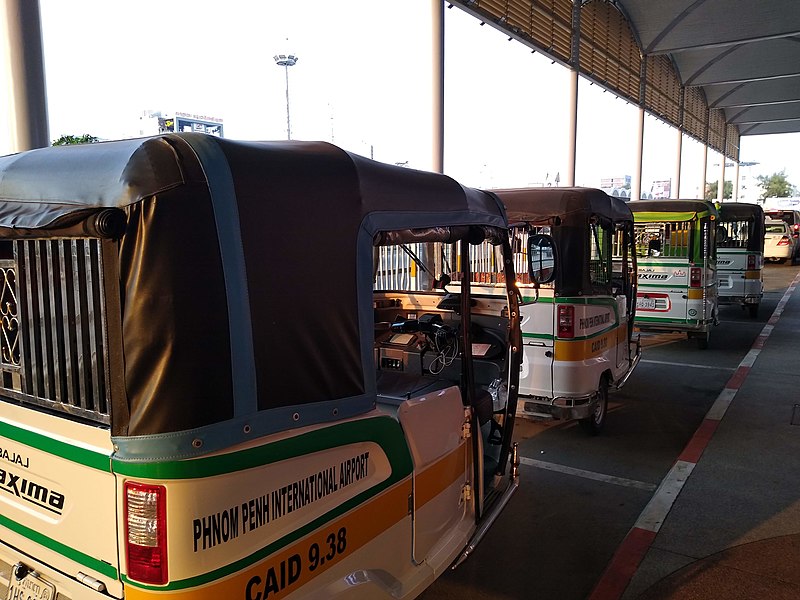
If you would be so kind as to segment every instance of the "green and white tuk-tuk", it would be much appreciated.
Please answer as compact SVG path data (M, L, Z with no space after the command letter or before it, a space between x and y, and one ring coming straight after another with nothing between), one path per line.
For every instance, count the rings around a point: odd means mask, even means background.
M638 283L637 304L635 323L642 330L686 332L688 337L696 339L700 348L708 348L711 327L718 323L718 310L716 241L718 213L713 204L700 200L636 200L628 203L635 222Z
M765 215L761 206L754 204L729 202L718 205L719 221L717 228L717 267L718 295L720 304L738 304L749 311L749 316L756 319L763 294L763 278L765 231Z
M605 424L609 391L623 386L639 361L641 350L632 333L636 293L636 258L634 250L633 217L625 202L592 188L523 188L491 190L506 205L522 302L521 310L524 348L517 415L534 418L576 419L589 434L598 434Z
M469 555L517 487L516 454L511 442L521 357L517 296L513 292L477 307L471 299L469 261L463 261L457 294L416 286L376 291L375 249L408 244L456 244L466 256L471 245L493 240L504 259L509 290L515 287L504 207L491 194L464 187L446 176L381 164L318 142L239 142L190 133L30 151L0 158L0 274L3 278L0 383L0 598L95 600L265 600L269 598L414 598L453 563ZM471 350L478 334L492 340L491 353Z

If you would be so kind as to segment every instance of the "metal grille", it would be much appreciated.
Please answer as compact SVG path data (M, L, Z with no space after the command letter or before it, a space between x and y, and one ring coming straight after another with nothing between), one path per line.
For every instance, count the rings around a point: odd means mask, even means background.
M709 147L719 152L723 152L725 141L725 132L726 126L724 118L724 114L722 110L715 109L710 111L709 112L709 137L708 141Z
M629 25L622 14L610 3L599 0L594 0L582 5L580 21L580 38L579 67L582 72L631 101L639 102L639 86L642 58L640 50Z
M689 258L690 230L691 222L667 222L665 223L655 223L635 224L636 255L640 257L656 256Z
M672 123L680 123L680 100L681 86L679 78L671 61L665 56L651 56L647 57L645 98L646 104L653 113L666 119Z
M100 251L100 241L95 239L59 239L55 240L19 240L14 242L14 261L2 261L0 268L3 277L2 314L2 393L24 401L109 424L109 394L106 363L107 357L102 255Z
M750 230L753 221L745 220L737 221L719 221L717 227L718 227L717 238L717 247L724 248L747 248ZM720 227L724 231L725 235L721 235Z
M706 142L706 130L708 119L708 105L703 90L698 87L685 87L685 93L684 116L684 129L687 134L704 143Z

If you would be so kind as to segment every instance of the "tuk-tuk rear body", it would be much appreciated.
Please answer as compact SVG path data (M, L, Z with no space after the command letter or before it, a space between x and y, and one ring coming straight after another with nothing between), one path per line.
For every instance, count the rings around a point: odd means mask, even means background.
M393 297L373 293L375 247L415 242L469 244L493 238L509 251L503 207L492 197L443 176L379 164L320 142L236 142L195 134L170 134L146 139L37 150L0 159L0 247L4 280L0 415L0 485L0 596L28 593L33 599L188 598L415 597L462 553L468 553L516 488L516 471L508 478L520 345L515 296L486 308L485 324L502 345L495 359L507 375L502 406L485 413L470 347L469 277L462 277L465 305L437 311L449 318L435 331L459 342L458 371L406 373L379 359L384 330L375 326L387 301L413 330L411 312L420 290L395 290ZM423 355L430 338L420 332L421 313L416 321L414 356ZM488 473L481 429L496 428ZM396 376L390 392L381 382L387 374Z
M711 327L717 323L718 313L716 240L718 212L710 202L697 200L640 200L628 202L635 221L638 283L636 325L643 330L687 332L688 337L697 339L699 347L707 348Z
M719 224L717 228L717 273L719 304L738 304L749 311L751 317L756 318L763 293L763 273L764 259L765 217L763 209L759 205L744 203L723 203L718 207L719 215Z
M537 251L547 252L546 278L532 272L519 286L523 299L521 310L524 347L518 414L531 417L578 419L590 433L596 433L603 427L608 390L622 387L639 360L640 348L632 336L632 324L635 308L636 282L634 276L636 265L633 249L633 218L625 203L598 190L586 188L530 188L492 191L505 203L519 259L515 270L528 273L532 256L530 240L536 236L549 245Z

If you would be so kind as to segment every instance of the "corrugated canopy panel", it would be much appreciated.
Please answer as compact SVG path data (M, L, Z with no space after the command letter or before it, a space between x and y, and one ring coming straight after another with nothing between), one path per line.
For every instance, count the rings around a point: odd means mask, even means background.
M679 79L671 62L666 56L648 56L646 70L647 84L645 90L645 100L647 105L653 113L665 119L671 123L680 123L681 118L680 111L680 103L681 85Z
M640 99L639 95L641 66L642 59L635 39L623 16L611 5L601 0L593 0L582 6L580 21L580 48L579 63L580 71L593 79L619 93L624 97L638 103Z
M676 85L685 89L687 114L682 119L685 133L706 142L708 107L721 109L723 120L735 126L736 131L729 130L725 140L724 125L713 124L709 133L714 149L725 150L727 157L738 159L739 135L800 132L800 12L796 0L664 0L660 2L649 0L589 0L581 3L580 59L578 67L585 75L630 101L643 103L646 110L677 127L681 126L680 112L676 112ZM571 64L576 62L570 53L572 1L566 0L460 0L452 3L560 61ZM647 58L648 73L644 99L639 98L639 78L638 61L642 55ZM748 118L741 114L742 108L787 104L779 109L751 111ZM665 58L674 68L675 82L659 64L659 57Z
M572 5L571 0L465 0L453 3L476 17L513 36L524 43L565 63L569 61L571 53Z

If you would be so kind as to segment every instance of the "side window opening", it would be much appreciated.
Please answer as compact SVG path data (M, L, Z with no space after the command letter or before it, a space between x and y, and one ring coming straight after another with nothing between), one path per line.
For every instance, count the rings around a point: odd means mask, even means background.
M590 274L591 284L596 287L607 288L611 282L611 269L612 243L613 235L609 227L603 225L594 219L589 228L590 260Z
M719 222L718 226L717 241L717 246L723 248L747 248L751 229L753 224L752 220L740 220L738 221L729 221Z
M689 258L691 222L684 222L640 223L635 223L636 253L637 257L674 257Z

